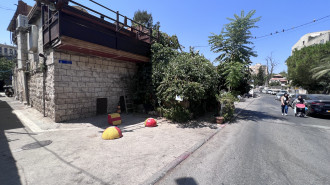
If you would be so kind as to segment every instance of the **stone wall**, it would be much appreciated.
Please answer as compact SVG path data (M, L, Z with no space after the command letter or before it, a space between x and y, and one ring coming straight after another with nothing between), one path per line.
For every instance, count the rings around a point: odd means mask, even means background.
M124 95L124 88L128 86L125 79L127 77L133 77L137 70L137 67L135 63L116 60L112 59L88 56L81 55L70 53L65 53L60 51L56 51L53 56L55 67L54 75L55 83L55 121L58 122L96 115L96 104L97 98L107 98L107 112L115 112L119 101L120 97ZM67 64L59 63L60 60L72 61L72 64Z
M43 98L43 89L44 87L43 82L44 76L43 71L39 70L30 73L28 81L29 95L30 105L42 113L43 113L44 109ZM53 63L49 62L47 62L47 71L45 74L45 116L55 119L55 98L54 79L54 67ZM47 60L52 61L54 61L49 57L49 55Z

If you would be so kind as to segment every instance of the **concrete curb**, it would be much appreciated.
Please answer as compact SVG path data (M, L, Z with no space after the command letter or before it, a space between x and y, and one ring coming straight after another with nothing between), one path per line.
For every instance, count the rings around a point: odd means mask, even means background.
M211 134L205 139L197 143L192 147L178 157L174 160L159 171L153 175L148 179L141 184L142 185L152 185L156 183L162 178L170 171L186 159L193 153L202 146L227 125L228 124L222 124L224 125L220 125L220 129L219 127L215 132Z
M23 114L22 112L14 110L13 113L16 114L18 119L22 122L25 127L26 127L34 133L39 133L44 131L30 119Z
M186 159L197 150L207 142L211 139L218 133L227 125L229 124L238 117L239 114L248 106L256 100L254 98L253 101L250 102L235 115L228 123L221 125L220 126L215 132L211 134L205 139L197 143L187 151L182 154L174 160L159 171L143 182L141 185L152 185L156 183L163 178L166 174L172 170L182 162Z

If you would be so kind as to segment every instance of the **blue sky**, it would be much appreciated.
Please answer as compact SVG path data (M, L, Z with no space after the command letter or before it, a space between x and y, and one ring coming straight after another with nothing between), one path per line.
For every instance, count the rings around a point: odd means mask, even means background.
M224 24L228 23L226 17L232 17L235 13L239 15L242 9L246 12L252 10L256 10L255 16L261 16L261 20L257 24L258 28L252 30L253 35L258 37L272 32L279 31L306 23L325 16L330 15L329 9L330 5L330 0L316 0L312 1L302 0L263 0L265 1L257 0L234 0L230 1L210 0L199 1L195 0L168 0L164 1L146 0L141 0L137 1L131 0L119 0L115 1L109 0L95 0L98 2L131 18L136 10L146 10L153 15L154 22L160 21L162 31L166 32L171 35L176 34L187 52L190 46L207 46L195 48L205 55L204 56L212 61L216 58L217 54L211 52L208 43L208 37L212 32L219 34ZM286 69L285 60L291 55L291 48L304 34L312 32L330 30L330 17L321 21L290 31L278 34L274 36L253 40L258 57L252 58L253 63L259 63L266 64L265 58L271 54L278 64L274 72L279 72ZM17 0L7 0L0 5L0 43L5 43L10 44L10 38L9 33L6 29L16 8ZM108 12L91 3L87 0L75 0L101 12ZM34 0L25 0L29 5L34 5ZM106 14L113 15L111 13Z

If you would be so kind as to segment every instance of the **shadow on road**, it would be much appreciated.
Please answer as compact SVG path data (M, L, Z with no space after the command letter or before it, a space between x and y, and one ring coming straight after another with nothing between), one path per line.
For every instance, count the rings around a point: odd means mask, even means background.
M232 123L237 123L238 120L254 121L269 120L285 120L285 117L278 115L280 116L275 116L268 113L258 111L250 110L246 110L238 108L236 108L237 113L238 112L242 111L241 112L237 117Z
M187 177L182 177L184 178L180 178L175 180L177 184L178 185L198 185L198 183L193 179L195 178Z
M328 115L316 115L318 114L310 116L311 117L319 119L330 120L330 116Z
M24 126L16 116L16 115L12 113L12 110L10 106L5 102L0 100L0 154L0 180L1 184L19 185L21 184L17 166L16 161L13 156L9 147L9 142L14 142L14 140L12 141L8 139L7 138L4 131L19 128L23 128Z

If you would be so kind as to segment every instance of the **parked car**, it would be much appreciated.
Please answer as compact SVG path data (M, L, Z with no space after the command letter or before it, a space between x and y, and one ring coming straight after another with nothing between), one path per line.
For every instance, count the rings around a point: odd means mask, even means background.
M264 89L263 88L262 93L266 94L267 92L268 91Z
M280 94L281 93L285 94L283 93L289 93L285 90L280 90Z
M272 93L270 94L275 95L281 91L279 90L272 90Z
M268 94L272 94L272 90L268 90L267 93Z
M281 93L277 93L275 99L276 100L280 100L281 98L284 94L285 93L279 92Z
M317 114L322 115L330 115L330 95L312 94L311 94L307 96L306 101L307 109L308 107L307 115L313 115Z
M307 99L307 95L305 94L294 94L294 96L293 94L289 100L289 107L290 105L293 109L295 107L295 103L293 102L299 97L297 96L302 96L302 97L305 101Z

